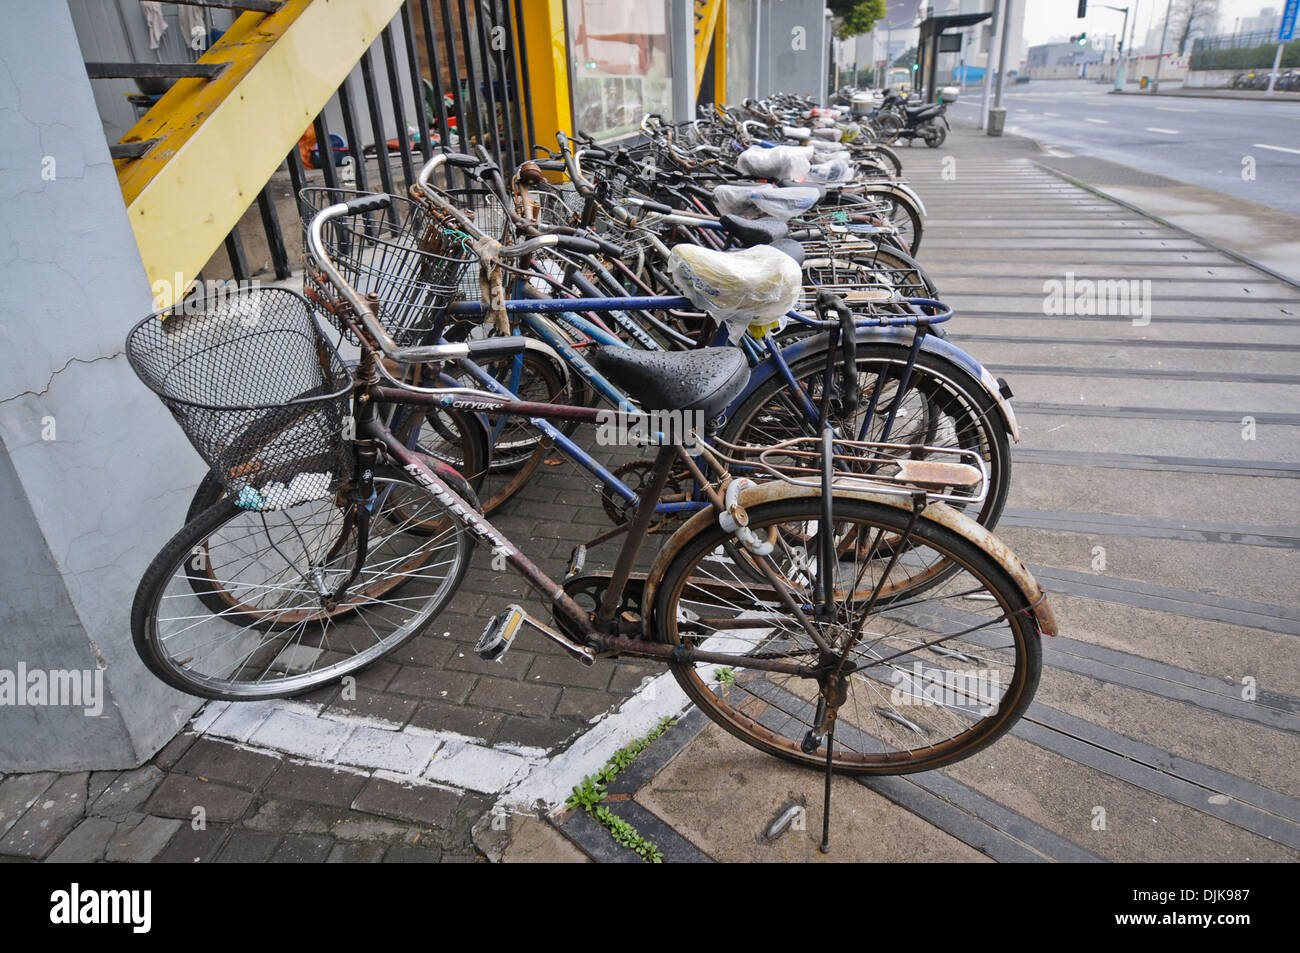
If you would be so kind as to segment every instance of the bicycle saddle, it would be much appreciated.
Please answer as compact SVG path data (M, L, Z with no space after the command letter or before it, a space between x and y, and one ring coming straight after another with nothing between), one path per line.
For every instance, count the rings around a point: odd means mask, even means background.
M784 238L771 243L770 247L774 248L781 251L791 257L798 265L802 266L805 259L805 254L803 246L797 241L788 238Z
M649 351L623 347L601 346L585 350L585 355L597 370L623 389L647 412L671 410L701 412L706 419L716 417L742 392L749 379L749 365L740 348L717 347L686 351Z
M822 196L816 188L805 187L802 183L793 183L788 187L779 187L764 183L720 184L713 189L714 200L720 212L732 214L765 216L787 220L814 207Z
M802 291L802 271L789 255L766 244L740 250L720 251L695 245L682 244L674 247L669 256L668 269L677 288L697 307L705 310L721 322L736 323L743 329L746 325L782 319L798 299Z
M725 231L746 247L772 243L786 237L789 232L785 222L773 218L762 218L755 220L745 219L735 215L722 215L719 220Z

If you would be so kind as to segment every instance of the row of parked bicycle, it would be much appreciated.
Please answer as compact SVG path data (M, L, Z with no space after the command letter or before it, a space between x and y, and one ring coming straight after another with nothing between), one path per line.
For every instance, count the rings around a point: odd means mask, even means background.
M1040 635L1055 628L1043 590L992 532L1006 501L1017 425L1006 387L944 334L952 313L916 256L925 234L925 209L893 151L850 111L788 96L704 110L687 123L646 116L639 143L606 148L579 134L514 169L499 169L484 153L435 155L406 197L308 187L300 196L307 258L303 294L269 288L177 307L145 318L129 336L128 357L211 466L180 530L145 573L131 613L136 646L153 672L184 692L237 700L298 693L341 678L417 636L446 606L467 574L475 541L492 550L491 571L515 570L544 600L549 618L514 605L489 621L475 651L499 659L526 628L586 664L616 655L661 661L709 716L749 745L829 772L898 773L935 768L977 752L1009 729L1029 704L1040 674ZM524 551L552 555L552 540L511 541L490 519L527 486L540 493L557 455L590 475L610 525L572 548L562 580L551 579ZM647 448L645 460L582 436L613 415ZM588 569L588 550L622 538L612 569ZM664 539L645 572L640 554L653 535Z
M1256 90L1268 90L1270 76L1274 75L1268 70L1238 72L1232 79L1229 85L1233 89ZM1285 70L1277 73L1273 88L1280 91L1300 91L1300 70Z

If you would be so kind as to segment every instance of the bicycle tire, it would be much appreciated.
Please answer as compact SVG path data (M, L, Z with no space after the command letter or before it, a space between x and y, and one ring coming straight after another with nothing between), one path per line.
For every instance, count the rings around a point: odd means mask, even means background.
M325 611L303 573L276 543L269 524L292 525L304 549L327 552L334 537L308 523L305 514L319 512L322 526L333 518L334 501L313 501L307 510L260 513L241 510L224 497L178 531L152 560L137 588L130 615L133 643L146 666L164 682L191 695L222 700L248 700L293 696L331 682L368 665L420 633L445 607L462 583L474 549L469 533L441 502L403 470L386 465L376 468L376 482L393 498L403 486L428 512L406 522L418 531L375 520L361 579L349 592L344 605ZM345 545L333 562L322 562L322 574L330 585L351 569L351 554ZM278 554L283 565L262 566L248 551L260 531L271 545L262 552ZM235 664L232 677L198 670L196 652L206 649L205 658L221 651L211 665ZM368 631L375 643L358 650L352 640ZM248 666L263 666L258 678L237 678ZM392 635L380 636L375 624L397 625ZM427 529L436 521L445 527L439 535ZM228 545L217 563L213 547ZM267 597L263 605L251 603L259 591ZM168 601L165 617L159 617L164 598ZM236 527L223 541L221 531Z
M876 604L871 623L872 643L851 656L861 666L849 676L846 703L839 708L833 770L854 775L893 775L936 769L969 757L996 741L1018 721L1033 698L1041 672L1041 645L1025 594L995 558L966 537L922 514L913 527L913 551L931 551L959 567L954 586L978 585L983 611L997 613L977 637L960 641L948 634L944 645L960 659L983 661L989 674L982 684L1008 688L1004 695L966 689L926 710L927 687L948 684L948 673L960 674L953 656L940 654L912 633L931 633L927 611L949 627L984 617L970 605L948 604L955 597L934 595L928 610L917 610L918 601L905 590ZM726 579L724 546L732 537L713 521L702 523L649 584L655 592L652 621L654 637L665 644L703 644L712 650L736 653L753 643L748 653L809 661L812 643L793 621L783 627L774 613L770 586L746 597L738 593L751 582L734 573ZM818 769L826 765L824 742L808 751L804 746L818 689L814 681L737 666L723 679L717 666L674 660L668 666L687 695L716 724L743 742L782 759ZM847 524L898 534L908 528L909 511L869 500L837 497L834 502L836 527ZM761 534L766 527L820 520L822 502L813 495L749 506L749 526ZM855 579L845 590L844 608L851 614L860 595L865 601L872 587ZM901 644L915 666L910 677L892 654ZM881 689L886 671L897 692L902 670L904 695ZM748 618L756 622L752 628L733 625Z

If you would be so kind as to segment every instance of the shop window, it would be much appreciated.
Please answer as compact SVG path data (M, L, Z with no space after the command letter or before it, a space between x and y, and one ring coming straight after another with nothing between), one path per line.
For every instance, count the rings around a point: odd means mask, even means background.
M566 0L575 128L606 142L637 131L644 113L657 113L669 117L672 109L672 75L669 42L669 17L667 0L644 0L635 4L624 0Z

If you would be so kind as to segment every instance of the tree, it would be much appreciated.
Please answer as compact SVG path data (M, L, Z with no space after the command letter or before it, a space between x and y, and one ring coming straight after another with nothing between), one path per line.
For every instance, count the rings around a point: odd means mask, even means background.
M906 50L897 57L891 65L894 67L910 67L917 59L917 47L913 46Z
M886 0L828 0L828 8L839 21L836 32L838 39L845 39L870 32L878 21L886 16Z
M1185 53L1193 33L1198 32L1206 36L1212 32L1219 18L1219 0L1177 0L1169 24L1170 35L1177 38L1179 56Z

